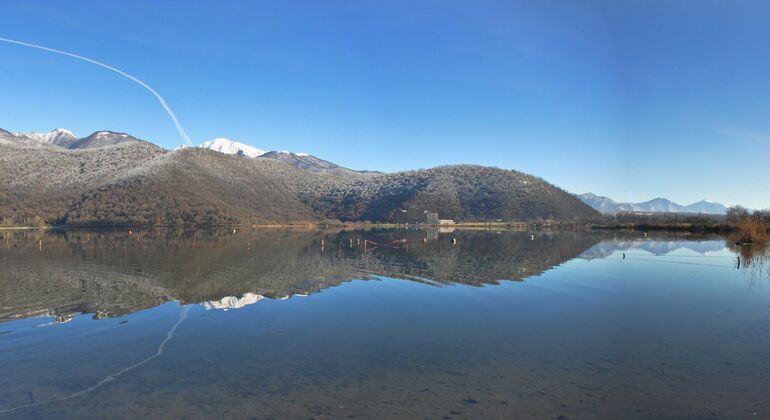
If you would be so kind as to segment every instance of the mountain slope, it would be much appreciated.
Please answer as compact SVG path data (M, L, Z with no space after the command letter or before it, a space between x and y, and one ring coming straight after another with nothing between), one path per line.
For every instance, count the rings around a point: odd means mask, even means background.
M69 144L68 149L87 149L96 148L119 144L130 142L140 142L150 144L142 140L136 138L125 133L114 132L110 131L99 131Z
M284 151L271 151L260 156L260 158L266 158L278 160L304 170L315 173L326 173L340 176L363 175L377 175L383 173L374 171L359 171L346 168L306 153L295 153Z
M55 147L34 147L3 141L0 157L0 179L10 180L0 184L0 223L13 224L116 225L210 225L240 223L316 222L331 219L346 221L423 221L425 210L438 211L441 217L465 221L504 219L521 221L546 219L579 220L595 218L599 214L569 194L537 178L519 172L475 166L453 166L368 177L342 177L329 174L309 172L273 159L249 159L196 148L168 151L142 141L126 141L115 145L71 150Z
M312 196L316 191L304 191L311 196L309 200L317 211L341 220L400 221L424 221L426 211L437 211L441 217L463 221L487 221L499 219L510 221L529 221L551 219L566 221L595 219L599 214L570 194L538 178L519 172L472 165L455 165L423 170L396 173L366 178L357 178L347 184L336 184L316 197Z

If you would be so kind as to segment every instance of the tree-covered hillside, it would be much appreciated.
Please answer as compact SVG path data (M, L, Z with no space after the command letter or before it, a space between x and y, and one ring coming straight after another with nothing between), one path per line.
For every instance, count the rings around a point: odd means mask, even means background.
M29 146L0 139L0 179L6 180L0 186L0 224L106 225L210 225L264 223L317 222L330 220L390 222L423 220L425 211L438 211L441 217L464 221L526 221L552 219L572 221L593 219L599 214L571 195L538 178L518 172L478 166L461 165L372 176L340 176L309 172L276 160L227 155L203 149L164 150L149 143L135 141L77 151L44 145Z

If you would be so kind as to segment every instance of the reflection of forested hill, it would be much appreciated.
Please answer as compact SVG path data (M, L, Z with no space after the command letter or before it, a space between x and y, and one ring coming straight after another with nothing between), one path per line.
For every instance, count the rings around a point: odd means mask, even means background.
M84 231L7 233L1 234L3 250L0 257L0 321L50 314L64 321L76 313L94 313L98 316L115 316L154 306L170 300L192 303L219 301L229 296L240 297L247 293L272 298L311 293L354 279L377 275L411 279L425 279L441 283L485 284L503 279L520 280L539 274L578 255L600 241L598 234L564 232L539 234L532 241L528 233L457 232L453 234L419 231L394 231L344 232L288 230L229 232L137 232L130 236L126 232ZM408 238L408 249L381 248L369 253L364 252L363 239L369 239L381 243Z
M537 234L534 241L530 239L530 234L518 232L459 231L453 234L440 234L436 240L423 243L422 238L426 237L426 232L418 232L408 234L409 244L408 252L385 249L371 254L357 262L353 261L363 270L392 277L412 276L425 278L442 283L460 283L473 285L494 284L499 280L520 280L539 274L576 256L599 241L600 237L593 233L555 232ZM457 244L452 244L451 237L457 238Z

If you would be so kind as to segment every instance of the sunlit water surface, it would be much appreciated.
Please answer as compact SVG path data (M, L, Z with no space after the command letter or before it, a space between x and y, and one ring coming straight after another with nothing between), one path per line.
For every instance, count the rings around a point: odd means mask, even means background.
M769 418L770 412L770 293L765 250L737 248L721 238L632 233L554 232L498 232L257 230L229 232L50 232L0 233L0 418L480 418Z

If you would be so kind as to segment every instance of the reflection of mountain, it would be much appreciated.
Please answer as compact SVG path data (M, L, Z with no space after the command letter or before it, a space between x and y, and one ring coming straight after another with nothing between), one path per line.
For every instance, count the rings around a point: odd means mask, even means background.
M521 280L537 275L574 257L600 240L596 234L569 232L555 232L538 234L532 241L529 233L502 232L504 233L459 231L453 234L438 234L438 240L423 245L422 238L427 236L425 232L410 232L408 252L390 250L374 253L361 260L360 269L392 277L422 278L441 283L460 283L472 285L496 284L498 280ZM458 240L454 246L451 241L452 236Z
M664 255L680 249L686 249L701 254L705 254L719 251L725 248L725 240L721 238L708 237L697 240L672 240L669 238L664 239L640 238L631 239L625 238L620 239L616 238L604 240L585 251L580 254L580 258L587 259L603 258L617 251L625 251L631 249L639 249L657 255Z
M264 297L273 299L309 294L347 281L381 275L420 281L477 285L495 283L500 279L519 280L539 274L578 255L601 239L595 234L567 232L538 234L533 241L527 233L458 232L454 234L419 231L393 231L343 232L284 230L257 230L235 234L220 232L140 232L130 236L125 233L70 231L63 233L0 233L4 249L0 258L0 321L46 315L65 321L77 313L94 313L96 317L118 316L173 300L189 303L203 303L211 309L239 308L256 302ZM364 238L382 243L405 237L409 240L408 249L383 248L371 253L363 252Z
M264 296L249 292L247 292L242 297L228 296L219 300L202 302L202 306L207 309L239 309L252 304L256 303L265 298Z

